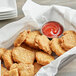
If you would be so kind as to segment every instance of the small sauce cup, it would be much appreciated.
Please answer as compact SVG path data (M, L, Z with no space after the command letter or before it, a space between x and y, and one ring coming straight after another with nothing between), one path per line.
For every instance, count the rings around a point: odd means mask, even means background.
M59 23L55 21L50 21L46 23L42 26L41 31L41 33L45 35L50 39L55 38L57 38L61 36L64 30L62 25Z

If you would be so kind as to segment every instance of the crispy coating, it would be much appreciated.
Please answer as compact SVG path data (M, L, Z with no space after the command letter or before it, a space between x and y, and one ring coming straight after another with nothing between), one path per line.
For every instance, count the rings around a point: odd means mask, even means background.
M9 76L19 76L17 67L16 69L13 69L9 71Z
M6 68L9 69L12 64L13 64L12 55L11 54L12 50L7 50L3 55L2 57Z
M25 43L31 47L35 48L39 48L36 46L35 45L35 38L37 35L41 35L39 31L34 31L30 32L27 36L26 41L25 39Z
M4 76L19 76L18 69L19 68L15 68L15 69L10 70L4 73Z
M16 63L15 63L11 65L10 70L17 68L18 68L18 64Z
M25 40L27 36L27 34L31 31L25 31L21 32L17 38L14 43L14 47L15 45L16 47L21 45Z
M9 76L9 71L8 71L6 72L5 72L3 76Z
M54 57L47 54L48 53L40 52L36 52L36 59L38 64L45 65L49 64L50 62L54 60Z
M1 76L4 76L4 73L7 72L9 71L7 69L2 66L4 65L1 65Z
M49 43L50 42L48 38L44 35L40 35L42 36L39 35L37 37L36 35L35 42L36 47L37 46L45 52L49 54L53 53L52 52L50 48Z
M36 62L34 64L34 74L36 74L42 66L43 65L41 65Z
M33 63L35 59L35 52L33 51L31 51L27 49L25 49L21 47L15 47L12 52L12 56L14 61L20 63L29 63L33 64Z
M1 48L0 49L0 58L1 60L2 56L6 50L7 49Z
M61 48L60 43L58 38L53 38L51 42L50 46L53 52L54 51L55 52L57 56L59 56L65 53L65 50Z
M65 35L60 38L61 43L61 47L65 49L67 51L72 48L76 46L76 32L72 31L66 31L62 34Z
M19 74L21 76L34 76L34 65L30 64L18 63L20 64L13 64L10 69L12 70L13 69L18 68Z

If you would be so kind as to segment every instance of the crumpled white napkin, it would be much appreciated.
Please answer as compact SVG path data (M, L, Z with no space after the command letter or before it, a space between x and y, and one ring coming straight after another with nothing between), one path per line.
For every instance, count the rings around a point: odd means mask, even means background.
M68 7L60 6L56 5L46 6L37 4L30 0L27 0L27 1L24 5L22 9L25 15L25 17L18 21L8 24L2 28L0 30L0 47L9 48L11 46L18 35L19 33L25 29L28 29L37 30L41 28L43 24L49 21L56 21L62 24L64 28L64 30L75 30L76 28L76 20L75 22L76 18L76 10L72 9ZM69 59L71 56L72 55L76 54L76 47L74 47L74 48L70 50L64 54L53 61L49 64L41 68L40 71L34 76L55 76L55 75L57 72L59 67L68 57L69 56L70 56Z
M75 20L76 16L76 10L72 9L68 7L55 5L48 6L44 5L40 5L36 3L31 0L27 0L27 1L24 5L22 9L24 13L25 16L29 16L35 20L39 26L41 28L43 24L49 21L56 21L62 24L65 30L71 30L69 29L75 30L76 28L76 22Z

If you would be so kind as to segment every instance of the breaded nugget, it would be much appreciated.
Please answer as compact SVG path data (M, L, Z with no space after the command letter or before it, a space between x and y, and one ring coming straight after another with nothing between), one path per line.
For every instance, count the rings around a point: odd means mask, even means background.
M72 48L76 46L76 32L72 31L66 31L62 34L65 35L60 38L61 43L61 47L65 49L67 51Z
M14 68L15 70L15 67L18 68L19 74L21 76L34 76L34 65L30 64L18 63L20 64L16 64L12 65L10 69L12 70Z
M36 62L34 64L34 74L36 74L42 66L43 65L41 65Z
M17 67L16 69L13 69L9 71L9 76L19 76Z
M2 56L6 50L7 49L1 48L0 49L0 58L1 60Z
M42 36L39 35L37 37L36 35L35 42L36 47L37 46L45 52L49 54L53 53L52 52L49 45L50 40L44 35L40 35Z
M22 32L21 32L17 38L14 43L14 47L15 45L16 47L21 45L25 40L27 35L30 31L24 31Z
M53 51L55 52L57 56L59 56L65 53L65 50L61 48L60 43L58 38L53 38L51 42L50 47L52 50Z
M47 54L48 53L40 52L36 52L36 59L38 64L45 65L49 64L50 62L54 60L54 57Z
M33 31L31 32L27 35L26 41L25 39L25 43L31 47L35 48L39 48L35 46L35 38L37 35L41 35L39 31Z
M7 50L3 55L2 57L6 68L9 69L12 64L13 64L12 55L11 54L12 50Z
M2 66L4 65L1 65L1 76L4 76L4 73L8 71L7 69Z
M35 59L35 52L33 51L28 50L21 47L15 47L12 52L12 56L14 61L20 63L29 63L33 64L33 63Z
M4 73L4 76L19 76L18 69L19 68L14 68L16 69L9 70L9 71Z
M34 66L31 64L24 64L20 63L18 67L20 72L20 76L34 76Z

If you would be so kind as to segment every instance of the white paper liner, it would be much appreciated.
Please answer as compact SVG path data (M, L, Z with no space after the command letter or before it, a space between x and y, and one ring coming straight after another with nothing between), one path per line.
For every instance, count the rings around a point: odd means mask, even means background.
M0 47L7 48L11 47L14 41L20 32L26 29L27 31L27 29L38 30L42 27L43 24L49 21L56 21L62 24L64 28L64 30L75 30L76 28L76 10L72 9L68 7L61 6L55 5L48 6L40 5L35 3L30 0L29 0L24 4L23 9L23 11L26 17L25 17L18 21L8 24L2 28L0 30ZM37 74L34 76L55 76L61 63L63 63L62 61L66 60L67 57L72 55L76 54L76 47L73 48L67 52L65 53L61 56L56 59L49 64L41 68Z

